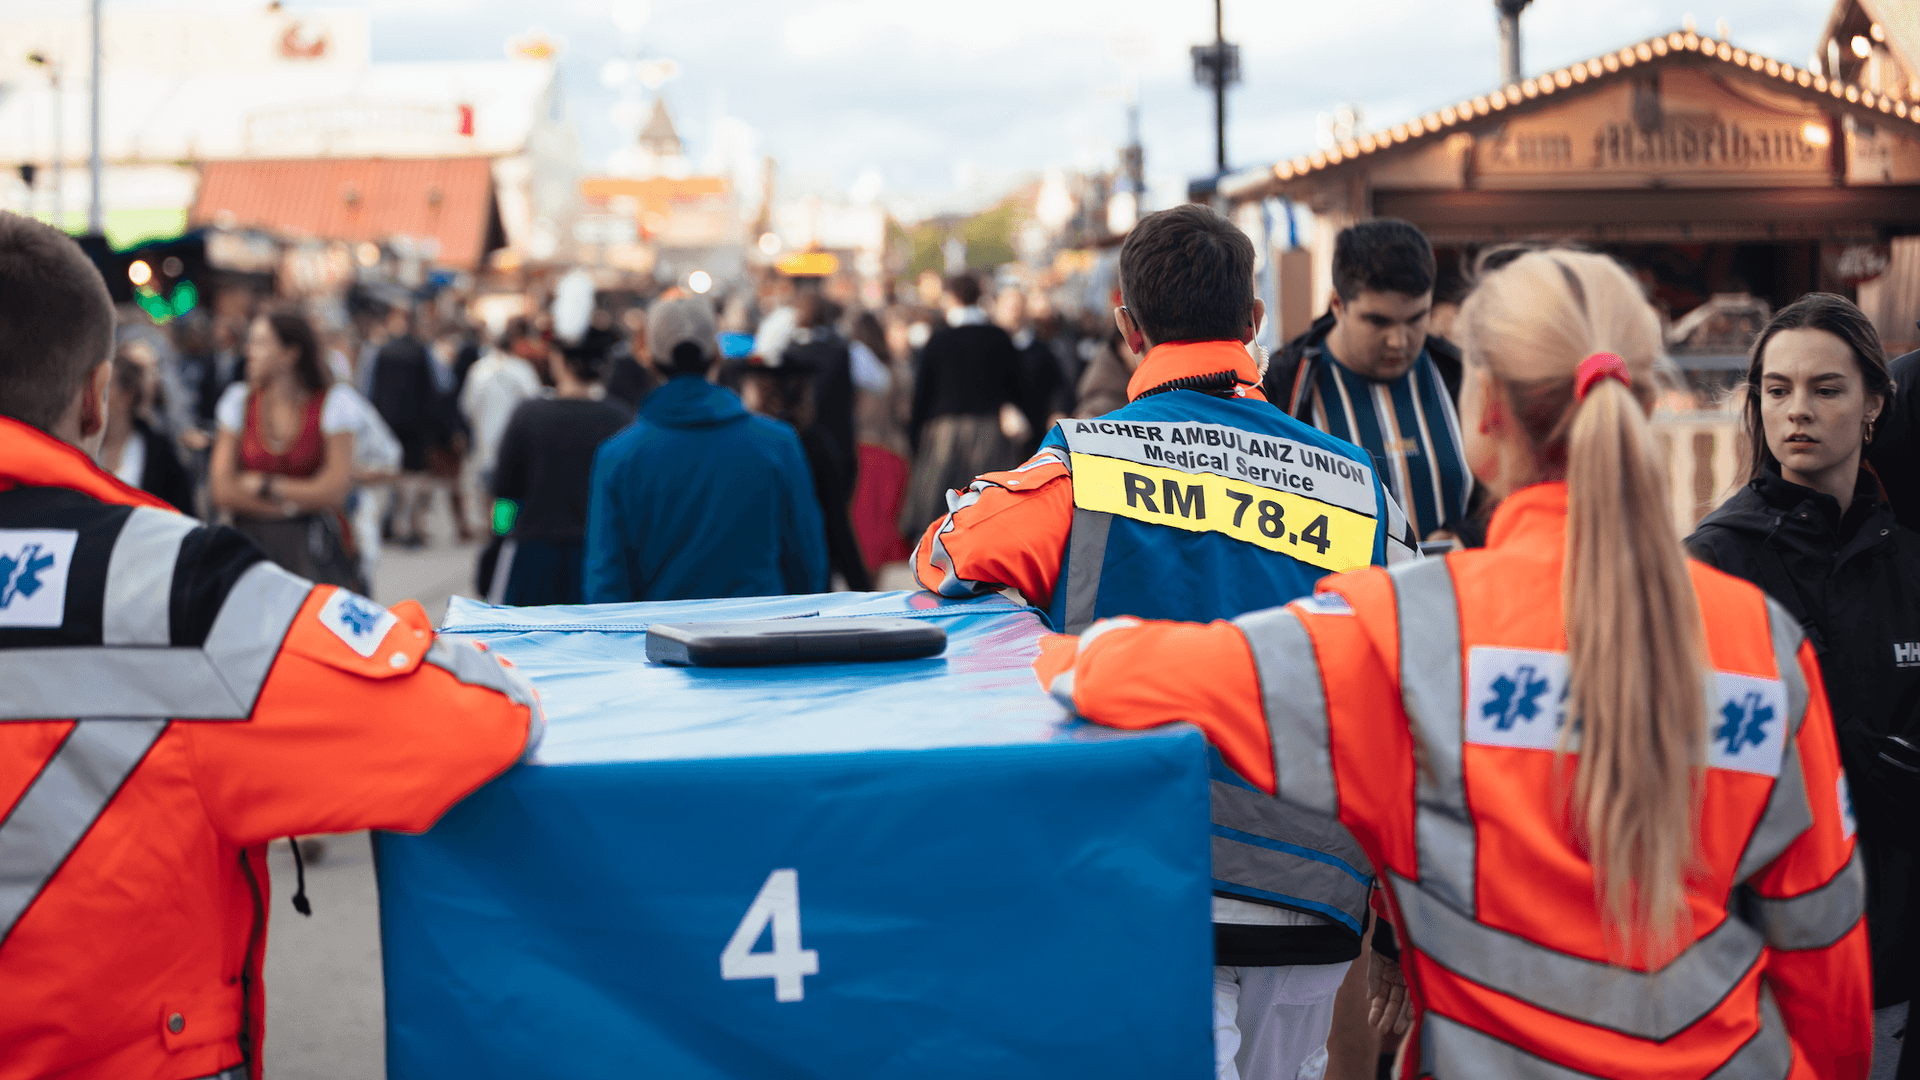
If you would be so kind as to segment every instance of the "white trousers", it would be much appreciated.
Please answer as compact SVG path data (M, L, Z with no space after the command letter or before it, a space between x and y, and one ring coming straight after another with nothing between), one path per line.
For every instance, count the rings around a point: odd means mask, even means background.
M1302 1064L1326 1043L1332 1021L1335 996L1348 971L1349 963L1271 967L1214 967L1214 1032L1217 1080L1294 1080Z

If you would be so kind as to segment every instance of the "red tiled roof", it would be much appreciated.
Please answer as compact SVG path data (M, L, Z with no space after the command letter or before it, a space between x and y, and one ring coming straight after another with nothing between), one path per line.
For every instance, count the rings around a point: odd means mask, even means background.
M433 237L440 243L436 262L446 266L475 267L481 260L494 211L490 158L476 157L443 159L331 159L206 162L189 220L196 225L216 223L263 229L280 235L347 241L382 241L394 236Z
M1920 126L1920 106L1731 46L1687 30L1660 36L1506 86L1494 92L1456 103L1401 124L1274 164L1264 175L1234 177L1229 195L1236 200L1255 197L1271 188L1365 159L1377 153L1423 143L1459 131L1495 122L1500 113L1529 111L1570 90L1628 76L1635 67L1683 60L1760 76L1784 90L1865 119L1889 122L1908 132Z

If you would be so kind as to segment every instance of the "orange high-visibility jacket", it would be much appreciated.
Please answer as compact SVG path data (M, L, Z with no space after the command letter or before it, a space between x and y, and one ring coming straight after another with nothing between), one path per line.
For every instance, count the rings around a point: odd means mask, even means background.
M1518 491L1496 512L1486 550L1324 579L1315 597L1222 623L1097 624L1084 639L1049 638L1035 670L1089 720L1131 729L1184 719L1200 725L1242 776L1281 798L1339 817L1378 868L1406 949L1403 960L1417 1012L1404 1077L1683 1080L1865 1077L1871 1036L1869 962L1853 822L1819 670L1796 622L1750 584L1691 563L1714 669L1696 873L1689 879L1690 945L1656 969L1619 963L1603 932L1591 865L1568 827L1568 770L1556 764L1568 674L1560 587L1566 540L1566 486L1555 482Z
M233 530L205 527L99 470L77 449L11 419L0 418L0 1080L172 1080L259 1075L263 1009L260 975L269 905L265 844L276 837L377 828L423 831L457 800L513 763L539 735L540 711L527 681L469 643L436 637L417 603L388 611L341 589L312 585L272 565Z

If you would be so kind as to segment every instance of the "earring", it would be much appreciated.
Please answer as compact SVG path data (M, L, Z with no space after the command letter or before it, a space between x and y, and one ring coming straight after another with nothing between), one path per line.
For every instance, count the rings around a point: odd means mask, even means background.
M1871 422L1863 422L1863 433L1864 431L1863 445L1870 445L1873 438L1873 430Z

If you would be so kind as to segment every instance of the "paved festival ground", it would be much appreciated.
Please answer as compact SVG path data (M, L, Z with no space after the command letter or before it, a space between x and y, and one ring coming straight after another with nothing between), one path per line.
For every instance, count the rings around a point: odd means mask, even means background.
M314 913L305 919L291 908L295 869L286 842L273 844L268 859L273 881L273 911L264 978L267 989L266 1077L270 1080L380 1080L385 1075L383 1009L377 905L370 846L365 833L327 838L325 859L307 867L307 889ZM374 598L389 604L411 597L420 601L437 625L452 594L471 594L472 569L478 546L456 544L444 502L436 504L431 530L434 543L419 552L387 548L376 573Z

